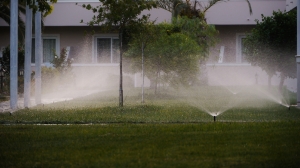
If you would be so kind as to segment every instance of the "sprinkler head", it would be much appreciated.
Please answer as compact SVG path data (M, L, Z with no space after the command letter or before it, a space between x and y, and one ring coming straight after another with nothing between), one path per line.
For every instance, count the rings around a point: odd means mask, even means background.
M212 116L214 117L214 123L216 120L216 116Z
M290 110L290 106L288 106L288 110Z

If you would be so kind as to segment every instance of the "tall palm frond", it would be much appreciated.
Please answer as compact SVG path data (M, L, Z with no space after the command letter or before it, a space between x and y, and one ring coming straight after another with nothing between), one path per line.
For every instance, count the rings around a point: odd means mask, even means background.
M181 0L160 0L156 1L159 7L164 9L170 12L171 12L173 17L178 15L182 9L186 7L186 4Z
M218 0L200 1L195 0L193 1L193 5L191 4L191 0L185 0L185 2L182 0L158 0L157 3L159 7L171 12L173 16L184 15L188 16L189 17L197 17L202 19L205 20L204 16L208 9L212 8L211 7L219 2L222 2L222 0ZM252 8L249 0L244 0L247 2L249 9L249 13L252 14Z
M25 35L25 24L23 20L21 18L21 13L25 15L26 11L25 7L21 4L19 4L18 7L18 35L19 41L22 45L24 43ZM4 1L0 2L0 18L2 18L6 23L10 25L10 1L8 0L2 0Z
M34 6L35 1L25 0L20 0L18 6L18 34L19 42L21 45L24 44L25 36L25 24L21 17L21 15L25 15L26 13L26 3L30 3L30 5L33 9L37 10L41 10L45 13L44 14L41 21L42 23L42 29L44 26L44 20L43 22L44 17L52 12L53 8L50 4L49 6L49 4L47 0L43 0L39 1L39 5L38 6ZM0 18L2 18L6 23L10 25L10 0L1 0L0 3ZM50 0L49 2L54 3L58 2L56 1L58 0ZM34 22L34 18L33 21L33 26L35 25Z
M207 3L209 4L205 6L203 11L204 13L214 5L219 2L223 1L221 0L211 0ZM252 14L252 8L249 0L244 0L247 2L249 9L249 13ZM200 5L200 1L196 1L199 3Z

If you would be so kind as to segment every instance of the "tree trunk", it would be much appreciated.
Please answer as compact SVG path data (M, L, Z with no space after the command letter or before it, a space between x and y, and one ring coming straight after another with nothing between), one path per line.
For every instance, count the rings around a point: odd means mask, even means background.
M150 89L154 89L155 87L155 78L149 77L148 77L150 81Z
M119 89L119 107L123 107L123 80L122 65L122 56L123 52L122 43L122 30L123 32L122 28L119 33L119 37L120 41L119 43L120 53L120 74Z
M270 90L271 86L271 80L273 75L269 75L268 73L268 87Z
M155 82L155 89L154 87L155 91L155 96L157 94L157 90L158 82L158 75L159 73L157 71Z
M280 82L278 88L279 86L279 93L282 94L283 94L283 86L285 78L286 78L284 74L281 73L280 76Z

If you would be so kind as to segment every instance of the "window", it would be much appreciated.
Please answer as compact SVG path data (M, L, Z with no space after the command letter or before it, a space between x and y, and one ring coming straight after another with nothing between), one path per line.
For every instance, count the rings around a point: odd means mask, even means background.
M119 39L116 37L95 37L95 44L94 46L95 50L93 60L94 63L107 64L114 64L119 63L120 59L119 58L120 53L119 48Z
M52 62L55 55L56 53L59 57L60 53L59 40L59 37L56 35L49 36L44 35L46 36L42 36L43 50L43 55L42 62L45 64L50 64ZM35 63L35 40L33 37L32 42L32 53L31 62L34 63Z
M246 37L246 35L242 34L237 34L236 54L236 63L248 63L245 58L245 54L243 52L244 48L244 44L243 44Z

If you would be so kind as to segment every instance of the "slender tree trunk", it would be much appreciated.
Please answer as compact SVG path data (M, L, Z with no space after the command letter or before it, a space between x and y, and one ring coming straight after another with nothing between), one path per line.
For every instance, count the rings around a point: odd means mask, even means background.
M120 30L119 36L120 42L119 44L120 48L119 46L120 50L120 76L119 91L119 107L123 107L123 81L122 66L122 56L123 52L122 47L122 30Z
M151 77L148 77L150 81L150 89L154 89L155 87L155 78Z
M158 80L158 76L159 72L156 73L155 84L154 88L155 90L155 96L157 94L157 90Z
M144 42L142 42L142 103L144 103Z
M159 81L158 83L160 71L160 60L157 65L157 70L155 82L155 96L157 93L158 85Z
M285 75L281 73L280 76L280 82L278 88L279 86L278 90L279 88L279 93L282 94L283 94L283 85L286 77L285 76Z
M268 74L268 87L270 90L271 86L271 80L273 75Z

